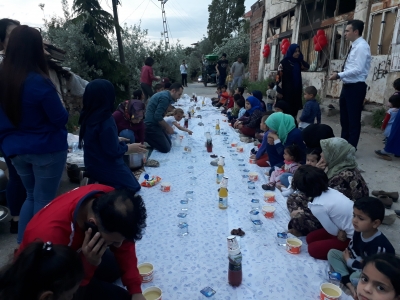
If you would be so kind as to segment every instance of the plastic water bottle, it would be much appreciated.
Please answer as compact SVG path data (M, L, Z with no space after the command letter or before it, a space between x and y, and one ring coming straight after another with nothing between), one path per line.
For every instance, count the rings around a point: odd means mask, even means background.
M329 271L328 274L328 278L329 282L338 286L340 286L341 280L341 274L337 272L333 272Z

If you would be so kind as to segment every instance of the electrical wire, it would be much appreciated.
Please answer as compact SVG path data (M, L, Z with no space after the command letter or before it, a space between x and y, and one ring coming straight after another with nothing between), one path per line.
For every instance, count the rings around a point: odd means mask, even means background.
M147 10L148 6L150 2L148 2L146 7L140 19L139 20L141 21L144 15Z
M198 27L193 26L190 22L188 23L186 22L186 18L179 12L181 11L185 12L188 16L190 15L185 10L181 8L177 8L173 2L172 1L170 2L168 7L172 9L175 14L182 18L182 22L184 23L186 28L187 28L193 33L196 35L200 34L201 36L204 34L199 32L197 28Z
M187 32L194 36L203 36L203 34L198 32L197 30L193 29L193 26L189 24L185 21L185 17L183 16L178 12L170 5L169 4L168 9L173 12L176 17L176 20L181 24L182 28L185 28Z
M132 13L129 14L128 17L127 17L121 22L124 23L138 8L147 0L143 0L139 5L139 6L135 8L132 12Z

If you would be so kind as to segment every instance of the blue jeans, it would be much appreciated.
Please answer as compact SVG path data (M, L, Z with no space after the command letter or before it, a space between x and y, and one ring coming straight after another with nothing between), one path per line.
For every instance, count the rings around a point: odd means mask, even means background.
M242 86L242 82L243 76L236 76L238 77L234 77L231 86L232 89L236 87L240 87Z
M119 136L125 138L129 139L129 143L135 143L135 136L133 131L128 129L123 129L119 134ZM123 160L124 158L124 161L127 165L129 168L129 155L124 155Z
M133 131L129 129L125 129L123 130L119 133L120 138L121 137L126 138L130 140L130 143L135 143L135 136Z
M66 163L67 152L66 150L57 152L44 154L31 154L17 155L11 159L13 164L19 175L26 190L27 196L26 200L23 205L20 214L20 218L18 226L18 235L17 242L21 243L26 226L34 215L41 209L49 203L55 198Z
M293 176L291 177L295 176L291 173L284 173L282 174L281 174L280 178L281 184L285 186L287 189L289 186L289 182L288 177Z
M273 104L271 103L267 103L267 111L272 111L273 109Z

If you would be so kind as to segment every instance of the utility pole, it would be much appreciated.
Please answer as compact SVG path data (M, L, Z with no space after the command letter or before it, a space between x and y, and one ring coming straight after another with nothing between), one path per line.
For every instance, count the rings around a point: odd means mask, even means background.
M162 15L163 20L163 24L165 43L165 48L168 49L169 47L169 41L168 30L166 17L165 8L165 3L169 0L158 0L161 1Z
M116 33L118 46L120 60L121 64L125 65L125 59L123 46L122 41L120 28L118 16L117 5L119 5L121 4L119 0L112 0L113 10L114 20ZM129 84L126 84L124 88L130 96L129 85Z
M114 19L116 32L117 39L118 45L119 54L120 58L120 62L123 64L125 64L125 59L124 52L123 48L121 35L119 21L118 16L117 5L120 4L119 0L112 0L113 10Z

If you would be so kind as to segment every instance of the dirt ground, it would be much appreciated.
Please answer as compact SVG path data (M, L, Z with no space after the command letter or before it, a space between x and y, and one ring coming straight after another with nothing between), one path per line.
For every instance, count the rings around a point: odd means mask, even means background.
M389 192L396 191L400 191L400 158L394 158L393 161L386 161L377 157L373 151L384 147L382 142L383 136L380 130L367 126L363 126L358 149L356 156L359 167L364 171L362 174L367 183L370 190L384 190ZM0 267L9 262L10 257L17 245L16 240L16 236L9 233L9 222L2 222L0 225ZM396 222L392 225L382 225L380 228L389 239L395 248L397 253L400 253L400 219L397 218ZM194 83L185 88L184 93L191 95L195 93L199 96L215 97L216 86L205 87L200 83ZM334 131L336 136L340 136L340 124L338 115L328 117L323 112L322 122L331 126ZM78 185L70 183L65 172L59 189L59 195L76 187ZM393 204L393 209L400 209L400 202Z

